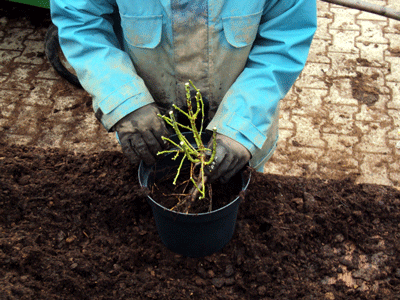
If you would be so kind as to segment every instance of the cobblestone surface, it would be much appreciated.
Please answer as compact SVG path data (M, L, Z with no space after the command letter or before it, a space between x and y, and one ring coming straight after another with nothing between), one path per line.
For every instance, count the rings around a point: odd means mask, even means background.
M318 6L318 20L319 26L312 45L308 62L303 72L281 104L280 137L277 150L263 170L268 173L338 179L347 176L355 177L357 183L371 183L400 187L400 22L376 15L319 1ZM31 145L45 148L58 147L73 151L88 153L120 149L113 134L108 134L95 119L91 107L91 98L85 91L75 88L57 75L44 56L44 35L50 22L47 10L12 4L0 9L0 137L10 144ZM396 0L368 1L400 11L400 2Z

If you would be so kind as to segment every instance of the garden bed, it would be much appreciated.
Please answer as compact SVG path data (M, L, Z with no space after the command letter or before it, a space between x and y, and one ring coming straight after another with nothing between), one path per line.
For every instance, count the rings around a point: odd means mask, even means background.
M137 172L119 152L105 152L90 155L74 154L55 149L47 149L0 145L0 299L331 299L400 299L400 192L395 188L373 185L356 185L349 179L334 181L258 174L254 173L245 199L240 206L236 230L233 238L223 250L209 257L192 259L177 255L164 247L157 233L150 208L138 185Z

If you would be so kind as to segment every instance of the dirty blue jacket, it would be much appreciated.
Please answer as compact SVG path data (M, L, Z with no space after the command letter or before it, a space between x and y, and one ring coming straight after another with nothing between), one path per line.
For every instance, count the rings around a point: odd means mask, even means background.
M132 111L155 101L164 113L173 103L183 107L186 101L184 83L191 79L209 101L209 116L211 120L207 128L216 127L218 132L236 140L247 148L252 154L250 165L257 168L266 162L275 149L278 136L279 102L289 90L304 67L313 35L316 29L316 0L310 0L97 0L50 0L52 19L58 28L61 47L67 59L75 70L82 85L93 97L93 107L97 117L107 130L111 131L117 122Z

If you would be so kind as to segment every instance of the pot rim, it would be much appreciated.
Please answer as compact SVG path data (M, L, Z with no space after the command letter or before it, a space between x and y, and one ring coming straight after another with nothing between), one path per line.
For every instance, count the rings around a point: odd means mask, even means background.
M215 210L210 211L212 212L196 213L187 213L177 212L167 208L163 206L156 201L149 195L147 195L147 198L151 200L155 205L167 212L169 212L177 215L188 216L196 216L211 215L216 214L220 212L237 201L241 201L241 198L239 194L235 199L224 206ZM147 170L142 160L139 166L138 173L138 177L139 183L141 187L148 187L148 183L144 184L141 179L146 176L141 176L141 174L145 175L146 174L150 174L153 170L153 166L147 168ZM250 183L251 177L251 173L249 172L247 178L244 178L243 173L243 171L238 171L241 173L242 177L242 181L246 183L244 185L241 190L242 191L243 191L247 189Z

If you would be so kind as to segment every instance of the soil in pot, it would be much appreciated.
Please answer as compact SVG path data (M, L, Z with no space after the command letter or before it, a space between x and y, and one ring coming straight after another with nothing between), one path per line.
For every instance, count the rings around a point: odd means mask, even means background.
M192 184L189 179L190 177L190 166L188 165L182 168L179 178L174 186L173 181L175 175L174 169L169 172L154 183L151 188L150 196L158 203L164 207L178 212L182 212L183 206L179 206L185 196L192 186ZM190 208L189 213L197 214L198 213L204 213L218 209L228 204L237 198L242 190L243 184L241 174L239 173L234 176L227 183L223 184L218 181L211 184L207 184L207 190L209 191L204 199L197 199ZM249 170L244 172L250 172ZM248 176L245 173L244 176Z

